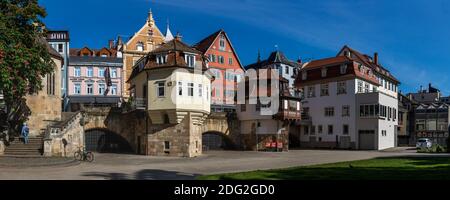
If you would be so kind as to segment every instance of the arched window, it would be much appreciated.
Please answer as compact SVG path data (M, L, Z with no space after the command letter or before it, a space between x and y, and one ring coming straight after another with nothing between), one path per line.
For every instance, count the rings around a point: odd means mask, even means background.
M144 46L142 42L138 42L136 46L136 50L139 51L143 51L144 50Z

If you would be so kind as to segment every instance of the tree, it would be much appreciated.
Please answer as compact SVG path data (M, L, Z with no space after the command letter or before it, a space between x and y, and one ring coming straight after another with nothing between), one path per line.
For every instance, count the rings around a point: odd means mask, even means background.
M45 35L42 20L46 15L45 9L39 6L37 0L0 0L0 90L2 90L4 95L5 111L5 119L1 119L8 127L8 132L11 134L18 130L21 123L27 119L30 113L24 97L28 94L34 93L42 89L42 80L45 75L53 71L55 66L47 49L47 45L43 39Z

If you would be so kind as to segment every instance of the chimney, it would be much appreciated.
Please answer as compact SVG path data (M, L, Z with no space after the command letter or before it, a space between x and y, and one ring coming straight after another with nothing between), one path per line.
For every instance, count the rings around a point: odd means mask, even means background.
M376 51L374 54L374 62L377 66L379 64L378 61L378 54Z
M110 40L108 41L109 45L109 48L112 49L114 48L114 40Z

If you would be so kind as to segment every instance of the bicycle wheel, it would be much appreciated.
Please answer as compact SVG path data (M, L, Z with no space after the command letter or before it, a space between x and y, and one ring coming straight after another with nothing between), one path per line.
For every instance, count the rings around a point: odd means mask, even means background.
M77 160L81 161L82 159L82 154L78 151L74 153L74 159Z
M92 162L94 159L94 154L91 152L87 152L86 155L86 159L88 162Z

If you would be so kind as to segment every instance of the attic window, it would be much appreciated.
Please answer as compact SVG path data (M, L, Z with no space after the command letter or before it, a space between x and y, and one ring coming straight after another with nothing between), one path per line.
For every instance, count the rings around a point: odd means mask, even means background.
M195 55L193 54L185 54L185 61L188 67L194 67L195 65Z
M167 63L167 55L165 54L159 54L161 55L157 55L156 58L156 63L159 64L163 64Z
M138 42L136 45L136 50L139 51L143 51L144 50L144 46L142 42Z
M322 68L321 71L321 75L322 77L326 77L327 75L327 68Z
M222 51L225 51L225 38L223 34L221 34L220 36L219 47L220 45L219 49Z

